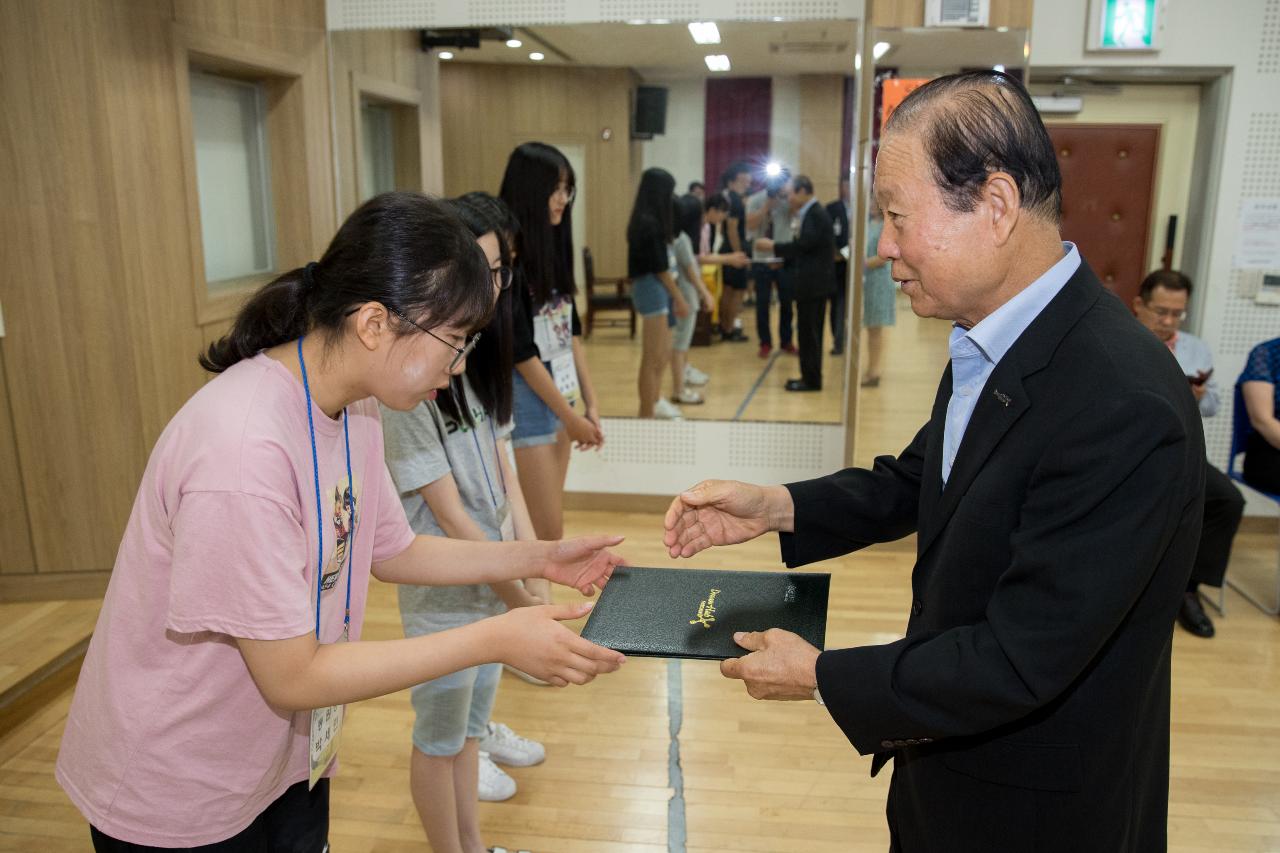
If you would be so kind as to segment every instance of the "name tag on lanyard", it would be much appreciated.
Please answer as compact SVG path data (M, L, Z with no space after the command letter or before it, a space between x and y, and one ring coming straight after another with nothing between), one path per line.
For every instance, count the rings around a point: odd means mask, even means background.
M552 377L558 390L571 405L576 403L580 395L578 377L572 349L572 301L567 297L561 296L541 307L534 319L534 341L541 359L550 364Z

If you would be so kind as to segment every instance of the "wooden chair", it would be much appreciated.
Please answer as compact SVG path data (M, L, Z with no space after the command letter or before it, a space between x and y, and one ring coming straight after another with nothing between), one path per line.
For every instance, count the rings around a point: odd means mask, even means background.
M630 279L625 277L613 278L599 278L595 276L593 258L589 247L583 247L583 266L587 299L584 338L589 338L595 324L595 316L597 312L627 312L628 318L610 316L602 320L603 325L615 326L629 324L630 337L634 339L636 331L636 313L629 293Z

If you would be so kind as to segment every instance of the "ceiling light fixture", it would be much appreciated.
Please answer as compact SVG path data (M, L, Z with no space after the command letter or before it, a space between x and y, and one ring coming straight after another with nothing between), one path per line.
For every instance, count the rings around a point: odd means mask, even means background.
M873 55L874 59L879 60L890 50L892 46L889 42L876 42L873 48Z
M1005 72L1005 66L1002 64L995 64L992 69L997 72Z
M529 53L529 59L533 61L542 61L545 59L545 55L541 52L535 52L537 51Z
M506 41L506 46L510 48L518 48L522 46L522 41L518 39L513 38Z
M438 55L441 60L450 60L454 58L454 54L450 51L441 51Z
M711 21L706 21L702 22L689 22L688 29L694 41L699 45L712 44L720 44L721 37L716 23Z
M708 55L703 58L709 70L715 72L724 72L730 70L730 61L727 55L718 54L716 55Z

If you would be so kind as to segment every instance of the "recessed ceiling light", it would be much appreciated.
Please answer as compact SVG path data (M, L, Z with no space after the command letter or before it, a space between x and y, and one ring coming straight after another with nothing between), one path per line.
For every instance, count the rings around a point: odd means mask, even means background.
M545 59L545 55L543 53L534 51L529 54L529 59L533 61L541 61Z
M720 34L716 23L711 21L706 21L702 22L689 22L688 27L689 31L694 41L699 45L708 44L719 44L721 40Z
M997 72L1003 72L1006 70L1004 64L997 64L993 66L993 70Z
M703 58L709 70L714 71L730 71L730 61L727 55L717 54L719 55L708 55Z
M506 46L510 48L518 48L522 46L522 41L518 39L513 38L506 41Z
M876 42L873 48L873 56L877 61L881 58L890 50L892 46L889 42Z
M441 51L438 55L441 60L450 60L454 58L454 54L450 51Z

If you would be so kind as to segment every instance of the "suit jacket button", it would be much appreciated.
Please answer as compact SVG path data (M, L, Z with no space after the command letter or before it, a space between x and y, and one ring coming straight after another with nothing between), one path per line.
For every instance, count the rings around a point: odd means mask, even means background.
M921 613L922 609L922 603L917 599L913 599L910 612L912 616L917 616Z
M884 748L889 749L894 747L895 743L891 740L883 740L880 745Z

